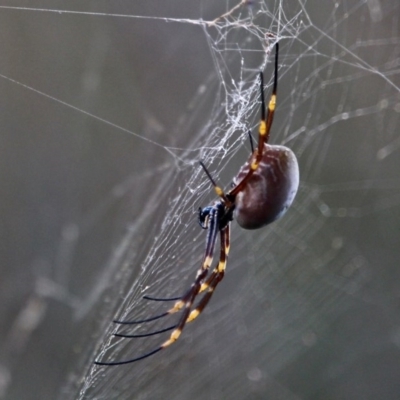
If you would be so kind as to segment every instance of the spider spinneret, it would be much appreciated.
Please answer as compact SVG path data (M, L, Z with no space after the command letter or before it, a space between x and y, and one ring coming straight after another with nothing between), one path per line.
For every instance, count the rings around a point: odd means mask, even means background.
M276 43L274 78L272 93L265 116L263 73L260 73L261 120L259 128L258 146L253 150L247 162L243 165L234 179L234 187L226 193L218 186L204 164L200 163L213 186L219 199L212 205L199 209L198 220L201 227L207 230L206 248L202 264L189 290L182 297L166 299L144 296L147 300L160 301L175 301L174 306L160 315L142 320L113 322L126 325L150 322L181 311L181 316L177 324L154 332L138 335L114 334L119 337L144 337L156 335L172 330L170 337L154 350L141 356L123 361L107 362L95 361L95 364L108 366L127 364L144 359L166 348L178 340L185 325L199 316L211 298L215 289L224 276L230 245L230 223L234 218L243 229L258 229L274 221L282 216L291 205L297 192L299 181L299 170L297 160L293 152L288 147L268 144L270 130L272 125L275 110L278 78L278 62L279 44ZM219 262L209 275L209 270L212 263L215 245L218 233L220 237L220 253ZM202 297L192 310L194 300L200 293L204 293Z

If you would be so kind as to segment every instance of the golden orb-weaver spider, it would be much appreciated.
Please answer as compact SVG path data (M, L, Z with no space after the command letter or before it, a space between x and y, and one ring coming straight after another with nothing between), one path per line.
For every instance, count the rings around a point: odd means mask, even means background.
M175 300L175 305L163 314L142 320L132 321L113 321L119 324L138 324L153 321L184 309L177 325L146 334L134 335L114 334L119 337L146 337L173 330L169 338L158 347L150 352L138 357L128 360L112 362L101 362L95 361L95 364L108 366L127 364L144 359L166 348L178 340L186 323L192 321L198 317L209 301L216 287L224 276L230 245L230 223L234 218L243 229L258 229L274 221L282 216L291 204L297 192L299 181L299 172L297 160L293 152L285 146L273 145L268 145L269 135L273 120L276 102L278 75L278 62L279 44L276 42L274 78L272 94L268 106L267 116L265 116L265 108L263 75L260 71L261 119L259 130L258 146L255 150L251 141L252 153L247 161L241 168L233 181L234 185L232 189L226 193L218 186L202 162L200 163L220 199L210 206L199 209L199 222L202 228L208 229L205 252L203 262L190 289L182 297L170 299L164 299L145 296L147 300L162 301ZM215 244L218 232L220 236L220 255L219 262L211 274L207 277L213 258ZM193 310L192 307L196 296L206 292Z

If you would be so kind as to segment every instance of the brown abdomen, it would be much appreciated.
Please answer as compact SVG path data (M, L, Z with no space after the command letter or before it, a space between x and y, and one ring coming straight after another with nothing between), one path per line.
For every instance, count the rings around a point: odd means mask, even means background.
M286 211L291 204L297 192L299 181L299 170L296 157L290 149L284 146L272 145L265 144L265 146L262 159L258 168L249 179L244 189L237 194L235 205L234 217L242 228L247 229L257 229L270 223L281 217ZM234 183L237 184L244 178L249 170L249 163L252 157L250 157L248 162L241 168L238 174L234 179Z

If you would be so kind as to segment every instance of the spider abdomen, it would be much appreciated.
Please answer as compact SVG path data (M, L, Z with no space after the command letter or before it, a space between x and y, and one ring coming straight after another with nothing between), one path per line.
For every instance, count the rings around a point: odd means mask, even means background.
M281 217L286 211L292 203L297 191L299 183L299 170L296 157L290 149L284 146L265 144L263 154L259 165L257 169L251 176L246 183L245 187L237 194L235 201L234 217L242 228L247 229L257 229L270 223ZM235 185L243 179L248 173L253 156L253 154L248 161L240 170L234 180Z

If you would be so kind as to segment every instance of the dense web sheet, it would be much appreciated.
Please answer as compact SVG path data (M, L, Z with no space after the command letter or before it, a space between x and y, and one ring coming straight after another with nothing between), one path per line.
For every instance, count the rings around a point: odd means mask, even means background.
M400 199L399 159L400 71L399 5L392 1L373 0L313 3L306 1L201 1L102 2L17 2L0 4L3 60L0 65L3 130L4 225L0 291L1 307L0 398L26 398L27 393L37 393L37 398L84 399L209 399L397 398L400 337L398 259ZM295 203L283 219L259 231L244 231L233 221L231 250L226 276L203 315L184 329L181 339L166 350L141 362L119 367L97 367L92 361L121 361L145 354L160 345L170 333L147 338L115 338L112 333L143 334L173 325L177 316L132 326L118 326L111 321L141 319L163 313L171 304L145 300L142 296L173 297L183 294L192 282L204 253L205 233L197 223L197 210L216 199L210 183L198 163L201 159L221 186L227 188L250 152L247 133L250 128L256 138L259 119L258 71L264 70L267 100L273 77L273 45L280 41L278 101L270 142L290 146L300 161L301 184Z

